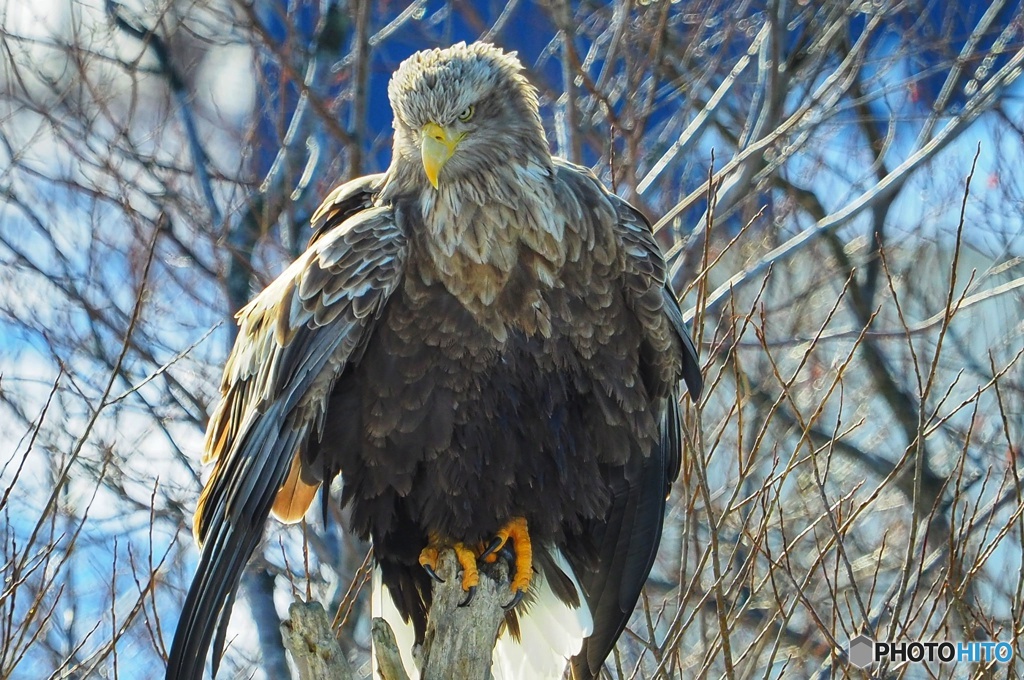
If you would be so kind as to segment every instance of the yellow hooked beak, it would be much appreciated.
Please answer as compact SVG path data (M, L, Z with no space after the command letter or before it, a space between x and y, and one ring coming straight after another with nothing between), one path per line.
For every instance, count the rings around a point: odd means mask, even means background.
M424 169L428 179L434 188L438 189L438 179L441 170L454 153L464 134L455 133L435 123L431 122L423 126L421 133L421 152Z

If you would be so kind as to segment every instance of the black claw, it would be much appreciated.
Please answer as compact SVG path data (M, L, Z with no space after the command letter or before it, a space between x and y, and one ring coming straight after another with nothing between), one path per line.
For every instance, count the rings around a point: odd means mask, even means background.
M525 591L520 589L515 592L513 599L507 604L502 606L505 611L511 610L521 602L524 596Z
M499 537L495 537L488 546L484 552L480 555L479 559L481 560L485 559L493 553L500 547L502 546L502 541Z
M423 564L423 568L432 579L439 583L445 583L445 580L439 576L436 572L433 567L428 564Z
M468 589L466 597L458 606L461 607L465 607L469 605L473 599L475 595L477 588L476 586L472 586Z

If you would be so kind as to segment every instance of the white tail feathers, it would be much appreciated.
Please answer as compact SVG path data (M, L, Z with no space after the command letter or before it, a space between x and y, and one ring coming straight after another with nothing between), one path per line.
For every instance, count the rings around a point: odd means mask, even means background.
M554 551L552 555L555 565L569 576L579 595L580 607L573 608L560 601L540 572L535 575L530 587L535 599L520 615L521 642L515 642L507 632L498 639L492 657L492 673L495 680L520 680L530 678L559 680L563 677L570 658L580 651L583 640L593 632L593 620L576 576L560 551Z
M506 629L498 639L492 657L492 673L495 680L559 680L563 677L570 658L580 652L583 640L593 632L593 621L576 577L562 554L557 551L552 554L554 563L569 576L580 595L580 607L573 608L560 601L550 588L542 573L536 573L530 587L534 599L528 607L521 607L519 616L521 639L517 643ZM403 621L390 594L384 592L379 569L373 572L371 602L372 617L381 616L388 622L394 633L407 672L412 680L416 680L421 676L413 658L414 632L412 625ZM378 677L374 654L373 666L374 678Z

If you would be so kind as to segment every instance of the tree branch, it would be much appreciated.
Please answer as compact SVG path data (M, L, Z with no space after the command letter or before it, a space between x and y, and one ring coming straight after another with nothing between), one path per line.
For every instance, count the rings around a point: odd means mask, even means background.
M377 663L377 671L382 680L409 680L400 656L400 652L393 632L386 620L381 617L375 617L372 621L372 634L374 655Z
M507 566L501 561L493 565L481 565L480 582L469 606L459 606L467 597L462 588L461 571L453 551L447 550L440 555L437 572L445 582L434 584L433 601L428 614L427 630L422 648L414 649L424 680L439 680L452 677L470 680L487 680L490 676L493 649L505 614L503 607L511 598ZM349 680L354 677L335 636L322 606L317 602L296 601L289 608L289 618L280 625L285 646L291 653L298 667L300 680ZM373 618L372 635L378 675L385 680L408 680L392 629L382 617Z
M459 607L467 596L461 586L460 571L453 552L447 549L440 556L438 573L446 582L434 584L433 601L429 613L423 652L423 680L437 680L449 677L486 680L490 675L492 652L504 614L502 607L511 597L505 565L499 560L495 568L481 567L480 582L470 607Z

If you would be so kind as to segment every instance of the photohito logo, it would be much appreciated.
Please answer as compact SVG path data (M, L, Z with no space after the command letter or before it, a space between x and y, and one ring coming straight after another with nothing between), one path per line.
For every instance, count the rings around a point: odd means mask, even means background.
M848 653L850 664L862 668L884 659L896 662L937 662L946 663L961 662L990 662L1007 663L1013 658L1013 648L1009 642L981 641L960 642L942 641L902 641L898 642L876 641L866 635L861 634L851 640Z

